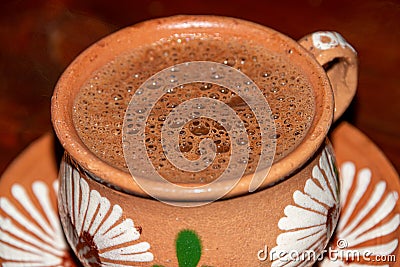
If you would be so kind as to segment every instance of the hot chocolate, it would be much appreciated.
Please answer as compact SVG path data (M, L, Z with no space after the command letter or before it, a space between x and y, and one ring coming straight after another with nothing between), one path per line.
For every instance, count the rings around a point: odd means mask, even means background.
M200 35L196 36L175 36L140 48L118 56L93 74L82 87L75 100L73 117L74 123L80 137L87 147L101 159L116 167L127 171L122 146L122 126L126 109L132 96L142 83L155 73L176 64L192 61L213 61L228 65L241 71L252 79L262 91L272 111L271 120L275 121L276 133L266 137L276 141L275 162L284 157L300 144L312 122L314 112L313 89L300 68L291 64L285 56L276 54L264 47L249 40L234 38L227 40L217 36ZM248 135L248 139L242 141L251 148L249 158L243 158L236 164L247 164L245 173L255 172L260 152L261 132L254 114L249 106L241 98L228 88L212 83L197 82L179 86L168 92L156 103L147 121L144 139L150 160L161 175L172 182L209 182L218 177L228 164L231 150L231 139L227 130L220 123L205 117L194 119L182 127L179 137L179 150L189 160L198 159L202 153L199 144L205 138L213 139L216 156L212 163L205 170L195 173L182 171L169 162L164 153L161 142L161 129L168 113L184 101L200 97L206 97L219 100L231 107L241 119ZM136 127L133 122L129 127Z

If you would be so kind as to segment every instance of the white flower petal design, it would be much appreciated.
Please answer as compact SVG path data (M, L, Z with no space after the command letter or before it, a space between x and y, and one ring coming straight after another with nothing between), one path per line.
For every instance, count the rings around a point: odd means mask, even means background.
M285 232L278 235L276 242L277 246L270 251L270 255L273 267L283 266L287 267L292 266L308 266L317 259L305 260L294 259L290 254L293 250L300 255L307 251L313 251L317 257L322 253L330 238L337 223L339 210L339 204L338 183L330 150L328 145L323 151L317 165L313 167L312 173L312 177L307 180L303 192L298 190L293 193L293 198L295 205L289 205L285 207L284 212L286 216L281 218L278 223L278 227Z
M389 190L385 181L380 181L375 184L371 183L372 174L370 169L366 168L357 171L353 162L344 162L341 167L342 184L341 197L341 204L343 208L336 235L336 240L344 240L346 243L346 248L342 248L343 255L348 255L345 251L358 251L361 253L367 251L372 254L370 258L377 256L387 256L392 254L398 246L398 240L395 236L388 241L382 242L382 238L396 232L400 224L400 214L394 211L399 197L398 192ZM333 266L343 266L360 267L377 266L378 262L373 265L368 264L367 262L347 263L346 259L341 259L344 261L332 261L326 259L319 265L324 267ZM381 262L381 266L389 266L387 262ZM334 244L333 249L337 249L337 244ZM361 207L359 204L362 201L364 203Z
M65 258L68 249L57 214L56 207L53 207L49 189L46 183L40 181L36 181L32 183L33 200L29 195L25 188L19 184L13 184L11 188L12 199L4 197L0 197L0 209L4 215L0 215L0 257L3 261L3 266L39 266L43 267L64 266L67 260ZM57 194L58 188L58 182L54 181L53 185L54 193Z
M61 185L59 207L60 213L67 238L77 256L85 266L131 266L136 262L148 262L153 261L154 257L152 253L148 251L151 248L149 242L136 242L140 238L141 228L136 228L132 219L124 217L122 208L118 205L111 206L110 202L106 197L102 197L97 190L90 189L88 183L81 177L81 173L67 161L65 157L61 166Z

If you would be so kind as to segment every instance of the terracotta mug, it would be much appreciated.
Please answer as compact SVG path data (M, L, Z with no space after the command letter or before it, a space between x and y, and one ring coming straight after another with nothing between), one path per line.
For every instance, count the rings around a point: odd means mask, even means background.
M332 122L342 114L354 96L357 82L357 68L356 51L336 32L317 32L307 36L297 42L274 30L249 22L232 18L209 16L177 16L153 20L123 29L97 42L76 58L60 78L52 99L52 119L56 133L66 152L60 168L59 213L66 237L74 252L85 266L282 266L290 262L290 266L310 266L324 250L338 221L339 207L338 175L333 151L326 137ZM217 35L221 38L243 38L262 45L300 66L310 82L315 98L314 118L302 142L289 154L272 164L267 175L263 178L256 191L249 193L253 175L246 175L219 200L189 208L178 204L210 200L226 188L220 184L203 191L196 187L186 187L184 196L175 194L154 183L158 196L179 203L171 206L148 195L128 172L114 167L99 158L82 143L73 122L73 107L76 96L82 86L96 70L117 56L145 44L150 44L175 35L194 35L198 34ZM308 251L314 251L315 256L300 260L301 255Z

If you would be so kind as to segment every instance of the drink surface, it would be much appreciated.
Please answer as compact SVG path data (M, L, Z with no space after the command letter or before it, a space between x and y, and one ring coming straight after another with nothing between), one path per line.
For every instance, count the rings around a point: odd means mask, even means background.
M206 97L222 101L236 112L243 123L234 127L245 127L249 139L235 141L250 148L248 158L244 158L234 164L246 164L245 174L254 172L257 166L260 153L260 145L265 139L276 142L275 162L284 157L300 144L311 125L315 108L313 90L307 78L300 68L290 63L286 57L273 53L265 47L246 40L232 38L227 40L214 36L178 36L145 46L118 56L93 74L82 87L75 100L73 118L78 134L87 147L101 159L118 168L128 171L123 153L122 142L122 130L125 111L135 91L152 75L168 67L181 63L193 61L212 61L228 65L241 71L252 79L262 92L272 111L271 120L275 122L276 134L262 137L256 118L250 107L237 95L231 90L216 84L201 82L192 83L176 87L165 94L154 106L147 121L144 138L148 155L154 167L163 177L172 182L199 183L207 183L219 177L229 163L231 151L231 140L228 129L224 128L221 123L206 117L196 118L185 124L180 131L178 149L189 160L196 160L204 153L199 145L202 140L209 138L213 140L216 155L214 159L209 159L212 163L205 169L199 172L188 172L179 169L169 162L163 151L161 140L161 129L169 113L180 104L188 100L201 97Z

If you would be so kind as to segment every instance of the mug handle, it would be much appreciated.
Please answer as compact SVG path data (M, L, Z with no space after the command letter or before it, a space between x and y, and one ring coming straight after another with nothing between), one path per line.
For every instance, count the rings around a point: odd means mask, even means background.
M334 94L335 102L334 121L336 121L344 112L350 104L355 94L357 86L358 72L357 53L355 50L339 33L330 31L319 31L305 36L297 42L310 52L324 69L330 81Z

